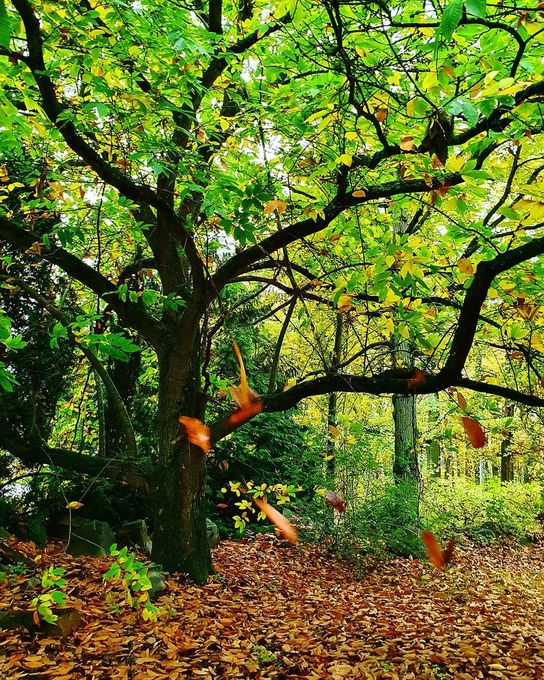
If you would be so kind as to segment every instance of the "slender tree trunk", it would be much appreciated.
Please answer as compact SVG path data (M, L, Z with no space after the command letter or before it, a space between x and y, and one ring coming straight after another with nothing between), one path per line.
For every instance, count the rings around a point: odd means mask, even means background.
M513 458L511 448L513 437L511 430L509 430L507 434L503 439L501 443L501 484L513 481L514 477ZM508 404L505 409L505 416L512 418L514 415L515 408L514 404Z
M343 318L341 314L337 312L335 323L335 335L333 352L331 364L332 371L336 372L341 361L343 334ZM329 459L327 462L327 471L329 476L334 479L336 469L335 452L335 446L333 433L329 431L326 444L327 456ZM336 392L330 392L328 399L328 427L336 428L338 424L338 396Z
M419 545L419 519L421 484L418 462L417 447L416 397L410 396L393 395L393 412L395 432L395 445L393 469L394 480L396 487L396 498L394 522L397 528L396 532L402 532L403 539L392 545L393 550L399 554L406 555L412 555L417 554Z
M428 396L429 411L428 422L429 436L427 440L427 469L433 477L441 477L441 443L437 432L440 409L438 394Z
M159 361L159 409L158 418L159 462L155 484L156 492L152 558L166 570L185 572L196 582L204 583L212 570L211 557L207 539L205 510L205 485L206 467L205 456L201 449L190 444L180 430L178 419L180 415L202 418L203 406L199 390L199 374L198 339L189 351L177 349Z
M420 476L417 453L417 433L416 400L414 396L393 395L393 411L395 438L395 445L393 469L393 475L396 483L409 481L415 483L419 489Z
M129 412L136 390L137 379L141 364L141 353L137 352L129 355L128 361L115 361L111 370L110 374L120 396ZM105 433L106 453L107 457L126 456L128 449L126 435L119 412L111 398L107 398L105 413Z

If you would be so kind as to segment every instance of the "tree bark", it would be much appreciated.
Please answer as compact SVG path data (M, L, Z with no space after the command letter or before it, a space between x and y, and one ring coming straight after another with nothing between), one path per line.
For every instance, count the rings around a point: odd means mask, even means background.
M508 430L508 432L501 442L501 485L514 480L514 476L513 457L511 448L513 437L511 430ZM514 404L508 404L505 409L505 416L511 418L514 416L515 406Z
M396 484L408 481L413 482L419 488L420 477L417 453L417 431L416 408L416 398L412 396L393 395L393 411L395 438L394 460L393 467L393 474Z
M134 453L133 448L127 438L127 432L118 407L108 394L105 408L105 447L106 455L110 457L115 456L131 457ZM128 413L135 393L138 374L141 363L141 352L130 354L127 362L115 361L110 372L112 380L116 387L120 397L123 401Z
M438 478L442 476L442 459L441 442L437 432L440 411L439 398L437 393L429 396L428 405L428 425L429 435L427 441L427 469L431 476Z
M334 345L331 366L331 371L336 372L341 361L342 355L343 329L343 314L337 313L335 321L335 332ZM327 472L331 479L334 480L336 470L335 451L335 444L333 432L329 430L327 437L326 447L327 457ZM329 428L336 428L338 424L338 394L335 390L329 393L328 402L328 424Z
M159 461L155 484L155 513L152 558L167 571L186 572L195 582L204 583L212 570L211 557L207 539L205 508L205 490L206 462L205 455L200 448L190 444L180 429L178 418L183 415L202 419L203 403L199 390L199 372L198 339L190 350L176 350L159 360L159 408L158 419Z

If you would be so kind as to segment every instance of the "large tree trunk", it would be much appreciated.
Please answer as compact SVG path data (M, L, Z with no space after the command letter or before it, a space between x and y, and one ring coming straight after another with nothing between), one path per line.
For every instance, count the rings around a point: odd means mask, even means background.
M397 496L395 524L402 533L404 538L393 548L401 555L413 555L418 553L420 524L419 519L421 484L418 461L417 444L416 400L414 396L393 395L393 411L395 435L395 443L393 473Z
M205 582L212 569L210 552L207 540L205 509L205 479L206 469L205 456L200 448L190 445L180 429L178 418L182 415L202 418L202 402L199 391L199 364L197 352L194 348L188 351L177 349L159 360L159 402L158 419L159 461L155 486L155 511L152 558L166 570L185 572L194 580L201 583Z

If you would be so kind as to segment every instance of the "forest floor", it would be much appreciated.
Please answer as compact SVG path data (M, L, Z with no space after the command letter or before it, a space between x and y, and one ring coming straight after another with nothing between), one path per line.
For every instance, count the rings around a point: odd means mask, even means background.
M115 612L116 599L120 594L115 585L101 580L112 560L68 557L59 543L51 543L43 553L24 543L25 549L42 566L54 565L66 568L68 604L83 612L83 625L65 638L11 631L0 631L0 680L110 678L139 680L181 678L394 678L405 679L544 678L544 545L529 546L458 547L453 562L443 573L418 560L394 559L358 580L347 565L314 546L290 546L269 535L246 541L223 541L213 554L218 573L203 587L178 579L168 580L168 589L156 602L162 613L156 622L146 622L127 606ZM28 588L28 577L15 575L0 585L0 609L27 608L36 591Z

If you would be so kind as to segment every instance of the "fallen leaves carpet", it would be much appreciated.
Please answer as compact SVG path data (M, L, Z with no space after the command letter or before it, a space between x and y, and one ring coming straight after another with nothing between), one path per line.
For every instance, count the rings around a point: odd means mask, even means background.
M223 541L213 554L218 574L201 587L175 577L168 581L168 591L155 602L163 612L158 622L144 622L129 608L116 613L112 596L101 580L110 560L64 556L60 544L50 544L41 559L44 566L52 565L65 567L70 605L84 612L84 625L65 639L16 631L0 631L0 679L9 680L23 678L65 680L114 678L136 680L182 678L394 678L405 679L544 678L544 547L536 545L524 548L506 545L483 548L458 548L453 565L439 573L428 564L409 559L395 559L358 580L347 565L314 546L284 544L272 536L260 536L250 541ZM26 608L33 596L23 575L0 585L0 608Z

